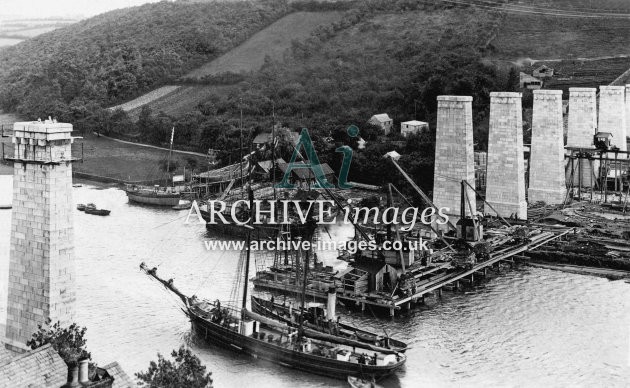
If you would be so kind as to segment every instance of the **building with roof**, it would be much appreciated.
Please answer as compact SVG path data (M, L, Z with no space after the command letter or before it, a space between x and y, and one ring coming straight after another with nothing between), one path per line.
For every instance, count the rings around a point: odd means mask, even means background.
M533 70L532 75L537 78L540 79L550 78L554 76L554 69L549 67L545 65L543 65Z
M426 122L416 120L412 120L401 123L401 135L406 137L412 134L417 134L424 130L428 130L430 125Z
M542 88L543 84L543 81L537 78L523 72L520 72L519 77L519 84L521 89L531 89L533 90Z
M254 146L254 148L258 150L262 148L266 145L272 143L273 139L273 132L265 132L257 135L252 142ZM297 144L299 140L299 134L295 132L287 130L290 137L293 145ZM276 133L276 137L279 138L279 129Z
M292 168L289 183L302 187L307 188L316 183L317 183L313 170L309 168ZM330 184L335 184L336 180L335 174L331 167L328 164L324 163L320 165L327 180ZM276 163L280 173L278 176L280 180L287 171L289 164L283 161L281 161ZM304 162L300 161L301 162L295 162L294 165L304 165Z
M393 127L393 121L387 113L377 114L372 116L367 122L371 124L380 127L386 135L390 133Z
M8 387L59 388L67 382L68 376L68 368L63 360L50 344L48 344L37 349L28 351L20 355L10 357L0 364L0 387Z
M386 158L390 158L394 160L395 161L399 160L401 156L397 151L393 150L388 152L383 156Z
M349 292L355 294L365 294L375 292L382 292L391 291L398 279L398 275L396 269L392 266L382 261L369 259L367 260L357 260L352 267L352 269L344 274L342 281L344 292Z
M104 367L98 367L90 374L87 363L71 368L70 369L50 343L33 350L29 350L21 354L10 353L0 345L0 388L53 388L76 387L103 388L131 388L137 386L130 377L125 373L117 362L110 363Z

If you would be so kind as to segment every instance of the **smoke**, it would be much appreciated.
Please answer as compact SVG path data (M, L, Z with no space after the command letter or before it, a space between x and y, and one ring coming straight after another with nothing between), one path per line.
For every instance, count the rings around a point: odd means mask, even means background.
M534 59L528 57L526 58L519 58L511 63L519 67L530 66L534 65L537 61Z

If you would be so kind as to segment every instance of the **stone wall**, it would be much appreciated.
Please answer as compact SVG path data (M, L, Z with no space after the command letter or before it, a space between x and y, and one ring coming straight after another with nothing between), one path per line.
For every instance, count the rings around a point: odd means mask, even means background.
M485 213L495 215L497 211L501 216L507 217L514 216L520 219L527 219L527 206L525 193L522 121L522 98L521 93L509 92L492 92L491 95L487 175L486 200L496 211L485 205Z

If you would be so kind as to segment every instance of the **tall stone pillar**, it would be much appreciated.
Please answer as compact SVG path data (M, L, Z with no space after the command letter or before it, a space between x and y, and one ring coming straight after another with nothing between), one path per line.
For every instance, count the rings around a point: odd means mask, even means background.
M567 146L590 149L594 148L594 143L593 139L597 129L597 105L596 88L569 88L569 102L568 125ZM595 181L594 171L598 168L598 161L591 161L584 159L578 160L567 160L568 164L566 171L566 178L569 183L572 175L573 177L573 185L581 184L584 187L591 187L591 181Z
M566 191L564 160L564 131L562 107L562 90L544 90L533 90L533 111L531 149L529 168L529 178L528 199L529 203L542 201L548 204L559 204L564 202Z
M626 84L625 87L625 122L626 136L630 136L630 84Z
M593 148L594 142L593 142L596 131L597 123L596 88L569 88L569 102L568 123L567 146L589 148Z
M75 269L72 196L71 137L72 125L47 121L43 122L20 122L14 124L14 151L13 208L11 230L6 335L7 344L18 348L23 347L37 329L37 325L45 323L47 319L67 325L73 321L75 297Z
M522 93L510 92L491 92L491 99L489 135L486 196L486 200L496 211L485 205L485 213L493 215L498 214L505 217L515 216L520 219L527 219L527 206L525 192L525 177L522 124Z
M445 207L449 208L448 214L450 218L459 219L461 212L461 181L465 180L474 188L475 182L472 112L472 96L437 96L438 105L436 135L433 201L438 208ZM466 192L469 202L464 203L466 215L473 216L476 209L476 195L472 188L466 186ZM474 210L471 215L470 206Z
M627 151L626 130L625 86L600 86L599 115L599 120L598 131L613 133L612 144L616 146L622 151Z

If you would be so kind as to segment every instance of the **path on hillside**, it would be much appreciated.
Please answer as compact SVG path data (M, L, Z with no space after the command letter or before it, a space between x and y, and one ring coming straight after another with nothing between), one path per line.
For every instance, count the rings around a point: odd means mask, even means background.
M309 37L316 28L340 20L342 12L295 12L278 20L252 36L245 42L219 57L188 73L185 77L198 79L207 75L214 75L229 72L246 72L255 71L261 68L267 56L273 59L281 59L285 51L290 47L293 40L303 40ZM222 86L202 85L188 86L166 85L125 103L109 108L112 109L121 108L135 118L138 114L141 107L148 104L154 112L161 111L174 115L192 109L214 91Z
M171 150L168 148L161 147L148 144L134 142L122 140L110 137L101 134L97 136L117 142L125 144L133 145L141 147L145 147L150 148L167 151ZM206 154L190 151L172 149L172 152L175 153L191 155L203 157L207 157Z

